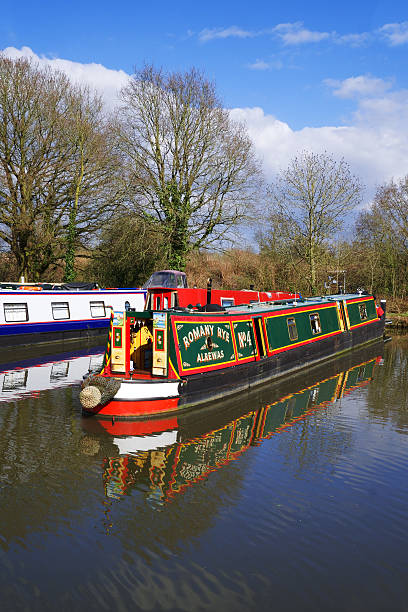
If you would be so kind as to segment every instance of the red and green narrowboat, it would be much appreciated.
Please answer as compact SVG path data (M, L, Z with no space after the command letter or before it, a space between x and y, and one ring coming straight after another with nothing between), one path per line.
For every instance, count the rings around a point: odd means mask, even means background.
M123 419L155 416L193 407L203 402L235 393L303 368L310 367L326 359L381 338L384 332L385 308L377 307L373 296L359 293L307 298L285 293L261 295L254 291L237 291L232 298L227 292L216 293L208 287L205 305L194 301L194 290L177 285L172 287L149 287L145 311L129 310L112 313L111 328L102 371L84 380L80 398L84 412L104 418Z

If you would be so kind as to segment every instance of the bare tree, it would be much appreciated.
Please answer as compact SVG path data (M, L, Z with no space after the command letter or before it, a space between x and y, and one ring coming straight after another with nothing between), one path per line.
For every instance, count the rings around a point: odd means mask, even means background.
M374 206L384 217L386 221L400 241L402 241L408 247L408 175L404 178L397 182L392 181L388 184L381 185L377 190L374 201Z
M76 249L81 246L82 250L88 246L88 240L84 240L96 235L116 208L121 187L119 179L121 166L120 157L116 150L112 124L104 119L102 99L86 87L72 87L69 96L65 132L71 163L69 170L71 188L62 219L62 226L66 233L65 269L64 280L69 281L76 279L74 266Z
M0 238L8 247L15 257L19 273L31 280L39 279L50 265L63 260L66 251L71 252L81 233L89 234L102 219L106 200L106 192L102 197L101 188L106 185L113 164L106 146L105 131L99 101L86 90L73 86L64 74L50 69L43 69L26 59L12 60L0 55Z
M361 200L362 187L358 178L352 175L349 167L344 159L337 161L327 154L317 154L305 151L292 160L288 168L280 173L270 190L272 225L275 233L278 232L280 242L285 243L292 253L296 254L299 260L307 262L309 288L312 293L316 290L317 268L319 259L326 251L327 243L341 227L346 213L358 205Z
M357 219L356 226L357 242L366 251L359 267L361 272L370 263L370 267L366 274L367 280L379 290L395 298L405 296L407 289L408 253L408 176L396 183L392 182L379 186L371 206L366 210L361 211Z
M220 239L228 239L231 228L250 214L251 207L259 195L260 169L254 155L253 146L244 127L232 121L217 97L214 84L206 79L203 74L194 69L184 73L166 73L151 66L140 70L122 91L122 127L120 133L121 147L129 162L129 184L133 201L138 213L157 222L166 233L167 257L170 266L184 269L188 252Z

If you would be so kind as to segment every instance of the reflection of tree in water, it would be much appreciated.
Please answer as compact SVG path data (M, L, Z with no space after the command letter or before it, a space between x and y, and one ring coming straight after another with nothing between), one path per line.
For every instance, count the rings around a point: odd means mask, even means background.
M346 430L343 423L341 427L336 428L333 418L341 411L339 402L323 406L318 415L312 415L301 423L298 428L292 428L285 439L280 440L279 447L281 454L285 457L285 461L295 473L300 474L307 472L320 472L333 469L339 456L351 449L353 440L352 430Z
M89 489L89 468L90 458L78 453L78 438L81 432L78 421L72 418L77 401L77 390L72 388L48 390L40 395L2 404L0 415L0 498L1 516L0 531L3 537L0 541L7 548L7 542L16 537L23 538L38 529L53 530L52 519L57 520L80 508Z
M395 336L385 345L384 363L377 376L375 384L368 389L367 400L367 406L368 412L371 417L385 421L389 421L397 428L400 433L408 433L408 336Z
M302 421L299 427L291 429L287 438L281 440L279 448L287 463L291 463L291 470L298 474L308 472L313 468L313 472L320 472L333 469L339 456L352 449L353 439L352 425L347 429L344 420L340 424L336 418L341 412L341 398L351 393L357 388L364 386L374 378L376 378L379 370L377 364L380 358L368 362L364 362L315 387L294 396L294 400L309 404L311 414L314 408L319 408L319 412ZM297 462L297 467L292 466Z

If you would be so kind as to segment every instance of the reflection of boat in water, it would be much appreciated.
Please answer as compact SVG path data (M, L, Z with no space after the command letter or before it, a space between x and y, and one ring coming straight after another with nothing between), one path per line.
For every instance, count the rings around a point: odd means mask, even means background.
M34 395L41 391L73 384L80 382L86 373L99 371L103 362L103 353L101 347L97 346L92 348L88 347L48 356L38 356L28 359L10 362L6 364L0 364L0 402L8 402L29 395Z
M158 420L142 421L112 421L83 418L83 428L91 435L84 438L95 455L98 451L104 453L104 479L106 494L117 499L135 485L146 491L148 497L162 503L215 470L236 459L249 447L284 431L323 407L335 402L356 388L365 385L372 379L376 365L382 360L379 355L382 345L370 349L361 350L311 374L295 377L246 395L238 400L213 403L197 413L187 413Z

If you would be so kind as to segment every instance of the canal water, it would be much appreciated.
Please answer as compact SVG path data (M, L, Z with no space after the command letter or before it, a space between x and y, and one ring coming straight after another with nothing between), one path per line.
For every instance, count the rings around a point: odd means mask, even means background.
M83 419L77 396L83 374L101 367L102 348L79 345L66 347L64 354L36 349L4 355L0 370L0 597L2 611L88 610L205 611L289 610L371 611L408 610L408 337L394 336L390 342L377 344L304 373L192 412L156 421L124 423Z

